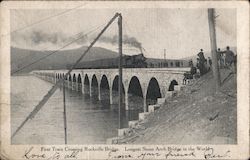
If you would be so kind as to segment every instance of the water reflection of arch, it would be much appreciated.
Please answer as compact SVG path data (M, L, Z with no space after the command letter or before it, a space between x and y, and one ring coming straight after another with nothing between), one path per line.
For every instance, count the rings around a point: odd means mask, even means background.
M147 106L149 105L156 104L157 102L157 98L161 98L162 96L161 89L159 84L156 78L154 77L153 77L149 80L147 88L146 97L143 98L146 98L146 104ZM148 106L147 108L146 106L146 111L148 111Z
M66 81L68 80L68 76L66 76L66 72L64 76L64 77Z
M99 94L98 89L98 82L97 78L95 74L93 74L91 79L90 94L91 97L98 97L98 92Z
M118 91L119 83L119 77L120 76L116 75L113 80L112 83L111 90L111 94L110 98L112 98L112 100L110 100L110 103L113 104L118 104L119 102L119 95ZM123 95L122 98L123 96L122 103L123 101L123 106L126 106L124 105L125 101L125 92L124 85L122 82L122 91Z
M143 96L143 92L141 84L138 77L137 76L133 76L130 80L129 82L128 91L127 90L128 94L127 93L128 97L127 97L128 99L127 104L129 109L142 110L144 101Z

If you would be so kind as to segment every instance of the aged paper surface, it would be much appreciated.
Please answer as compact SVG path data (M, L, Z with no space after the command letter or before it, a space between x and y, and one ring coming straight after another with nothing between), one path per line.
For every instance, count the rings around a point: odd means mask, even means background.
M1 2L1 49L0 60L1 144L1 159L156 159L248 159L249 155L249 3L245 1L97 1L49 1L28 1L16 2ZM122 79L119 79L119 53L122 53ZM220 86L217 90L215 79L218 70L220 74ZM212 13L214 17L214 31L211 17ZM122 96L119 102L119 92ZM63 76L65 88L63 88Z

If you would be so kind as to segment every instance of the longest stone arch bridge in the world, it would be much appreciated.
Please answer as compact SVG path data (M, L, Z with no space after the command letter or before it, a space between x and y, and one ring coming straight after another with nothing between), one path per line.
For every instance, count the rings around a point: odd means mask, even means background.
M132 101L133 95L142 97L142 103L144 112L147 112L148 108L148 104L152 103L159 98L164 98L173 91L169 91L169 87L174 84L178 84L177 88L182 84L184 76L184 72L189 71L189 68L124 68L122 78L123 83L124 101L126 110L130 110L130 104ZM113 104L115 100L114 97L118 95L114 93L118 90L118 80L119 78L118 69L74 69L67 78L65 76L66 82L66 87L79 92L90 95L90 97L96 95L100 101L103 96L104 89L109 91L109 100L110 104ZM32 72L32 73L42 79L50 82L55 83L67 73L67 70L36 70ZM151 102L148 101L151 100Z

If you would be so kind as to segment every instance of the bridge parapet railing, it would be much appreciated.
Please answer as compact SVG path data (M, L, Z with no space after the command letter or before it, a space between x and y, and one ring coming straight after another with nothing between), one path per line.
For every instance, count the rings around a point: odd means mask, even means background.
M129 73L133 73L137 72L144 73L165 73L178 74L182 74L188 71L190 71L190 68L123 68L123 71ZM91 72L101 73L106 72L104 73L111 72L117 72L118 74L118 69L75 69L71 71L74 73ZM31 72L33 73L42 72L51 73L62 72L60 73L65 73L69 70L62 69L64 70L35 70Z

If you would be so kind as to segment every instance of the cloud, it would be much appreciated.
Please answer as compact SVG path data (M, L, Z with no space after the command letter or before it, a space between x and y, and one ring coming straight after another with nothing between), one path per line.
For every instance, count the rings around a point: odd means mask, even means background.
M27 33L16 33L11 36L11 40L12 46L18 46L23 48L36 49L45 49L40 47L42 46L45 47L49 49L56 49L60 46L61 47L69 43L74 42L70 45L73 46L77 46L86 44L88 41L88 37L82 32L72 36L69 36L64 33L60 32L46 33L45 31L41 30L32 30L31 32Z

